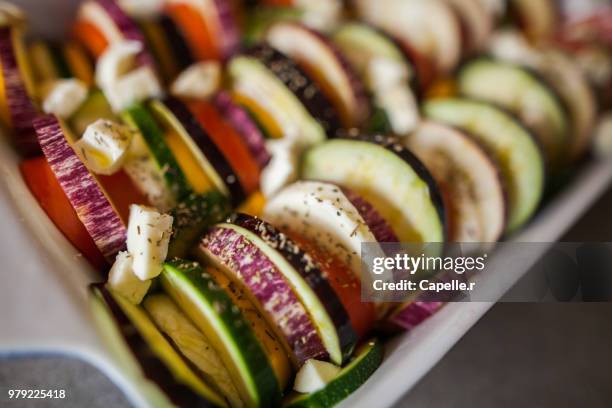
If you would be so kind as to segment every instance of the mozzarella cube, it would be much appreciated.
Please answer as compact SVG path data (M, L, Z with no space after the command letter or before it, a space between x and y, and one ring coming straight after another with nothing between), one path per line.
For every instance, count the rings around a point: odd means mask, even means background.
M53 114L62 119L68 119L74 114L87 98L88 92L87 86L81 81L77 79L62 79L46 84L43 92L44 96L43 107L44 112Z
M297 142L291 139L271 139L265 144L272 157L269 163L263 170L261 174L260 188L264 196L270 198L284 187L297 180L299 175L299 161L300 149Z
M156 277L161 273L168 251L169 240L171 236L172 232L173 217L166 214L161 214L155 210L144 206L132 205L130 208L130 217L128 226L127 241L127 249L134 259L133 264L134 273L142 280L152 279Z
M152 67L148 66L143 66L132 71L122 76L115 82L103 88L103 90L112 108L116 112L120 112L128 108L133 104L144 101L150 98L158 98L162 96L163 92L158 79Z
M88 126L82 138L75 143L75 150L79 154L90 170L97 174L110 175L118 171L122 166L125 158L130 146L134 133L128 126L121 125L109 120L100 119Z
M112 290L125 298L133 304L138 304L141 302L151 286L151 280L142 281L134 274L133 267L133 257L127 252L120 252L117 256L115 262L110 271L107 284Z
M189 67L179 75L172 85L171 92L174 96L179 97L199 99L208 99L217 92L221 84L221 76L222 71L220 63L215 61L205 61L194 64Z
M301 367L296 376L294 384L294 390L301 393L310 393L315 392L325 387L330 382L335 379L341 370L341 368L331 363L312 359L310 359Z
M143 48L141 43L137 41L121 41L110 45L100 57L96 66L96 84L103 90L108 87L113 85L124 75L134 68L136 64L136 58Z

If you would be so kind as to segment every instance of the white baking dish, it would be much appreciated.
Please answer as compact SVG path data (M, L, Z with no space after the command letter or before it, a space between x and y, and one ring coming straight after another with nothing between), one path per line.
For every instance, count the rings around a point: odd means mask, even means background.
M136 384L143 378L129 378L108 355L98 338L89 315L86 287L94 277L92 270L46 216L21 180L17 165L17 158L4 141L0 139L0 217L3 221L0 237L0 254L2 281L0 288L0 354L31 353L60 353L80 358L96 366L110 377L136 406L143 406L147 403L138 393ZM383 407L392 405L441 359L444 355L478 320L491 307L492 303L451 303L413 331L388 342L384 363L369 381L343 404L352 407ZM608 187L612 179L612 160L591 163L583 168L571 185L543 209L532 222L515 240L526 242L554 242L587 210ZM76 0L62 3L27 0L19 2L32 16L33 22L56 22L54 26L33 26L40 32L55 33L70 16L70 12ZM482 280L481 285L491 285L498 299L525 273L541 254L533 252L530 257L508 269L497 269ZM499 252L496 257L505 256Z

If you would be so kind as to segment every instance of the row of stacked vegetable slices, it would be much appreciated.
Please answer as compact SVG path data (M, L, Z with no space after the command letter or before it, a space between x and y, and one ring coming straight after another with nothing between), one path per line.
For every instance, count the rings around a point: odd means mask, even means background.
M500 1L496 3L462 0L353 2L346 8L339 2L267 2L238 6L222 0L132 2L128 1L90 0L80 6L69 42L23 42L24 15L12 5L2 4L0 114L12 133L13 144L24 156L21 167L25 182L58 229L109 281L92 287L92 310L104 336L128 371L144 375L150 383L141 389L151 404L241 406L332 406L348 396L372 374L384 358L381 343L372 332L410 330L443 305L414 299L401 305L361 301L361 244L393 242L476 242L488 247L522 228L538 209L548 186L565 178L588 153L599 108L591 82L612 83L582 67L576 45L552 40L555 11L549 1ZM606 43L584 41L606 57ZM500 21L520 27L493 31Z

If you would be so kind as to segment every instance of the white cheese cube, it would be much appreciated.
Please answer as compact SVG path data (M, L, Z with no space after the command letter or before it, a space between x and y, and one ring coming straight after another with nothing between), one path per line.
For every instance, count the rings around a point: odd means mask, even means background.
M118 171L122 166L135 132L128 127L109 120L100 119L88 126L82 138L76 142L74 146L77 153L79 154L90 170L97 174L110 175Z
M147 293L151 285L151 280L142 281L134 274L133 267L133 257L127 252L120 252L117 256L115 262L110 271L107 285L115 292L119 294L134 304L139 304Z
M222 71L220 63L215 61L204 61L192 65L183 71L174 82L171 88L171 92L174 96L179 97L199 99L207 99L217 92L221 84L221 75Z
M103 90L112 108L116 112L120 112L128 108L135 103L141 102L151 98L158 98L162 96L163 92L158 79L152 67L148 66L143 66L132 71L122 76L114 83L103 88Z
M266 146L272 157L269 163L263 170L261 174L260 188L264 196L268 198L272 196L284 187L297 180L299 175L299 162L300 148L296 140L290 139L272 139L266 142Z
M160 214L155 210L144 206L132 205L130 208L130 217L128 226L127 243L128 252L133 256L133 269L135 274L142 280L152 279L158 276L161 272L163 268L163 264L167 256L169 240L172 232L173 217L166 214Z
M121 41L110 45L100 57L96 66L96 83L103 90L108 87L113 85L124 75L134 68L136 64L136 57L142 50L142 44L137 41Z
M341 369L337 366L331 363L312 359L310 359L301 367L296 376L294 384L294 390L301 393L310 393L315 392L323 388L337 376Z
M43 109L45 113L51 113L62 119L68 119L74 114L87 98L88 92L87 86L81 81L77 79L62 79L46 84L43 91L44 96Z

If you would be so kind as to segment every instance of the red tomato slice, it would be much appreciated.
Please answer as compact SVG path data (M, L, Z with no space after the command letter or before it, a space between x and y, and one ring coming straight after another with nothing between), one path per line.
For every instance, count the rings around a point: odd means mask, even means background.
M362 338L370 331L374 324L376 318L374 304L369 302L361 302L361 283L348 266L334 256L326 252L313 243L296 234L289 233L290 238L296 242L302 250L306 251L321 267L328 278L330 285L339 298L347 312L351 321L353 328L359 337Z
M214 33L211 32L204 19L199 12L187 4L173 2L166 5L166 11L183 33L196 57L199 60L220 59L221 52L219 48L218 41L215 41Z
M258 190L260 178L260 169L258 164L251 154L248 148L237 131L227 122L223 118L217 109L212 105L206 102L198 101L189 103L190 109L200 124L207 132L234 170L246 194L250 195Z
M120 171L110 176L104 176L98 175L96 176L99 182L110 199L113 205L126 225L129 220L129 208L131 204L146 205L150 205L146 197L140 193L128 175L124 171Z
M108 41L100 30L92 24L86 21L77 21L72 29L72 36L83 45L95 60L99 58L109 45Z
M45 157L39 157L23 161L20 165L22 175L31 192L46 213L56 226L73 245L78 250L82 253L95 269L102 272L109 266L89 234L80 220L57 180Z

